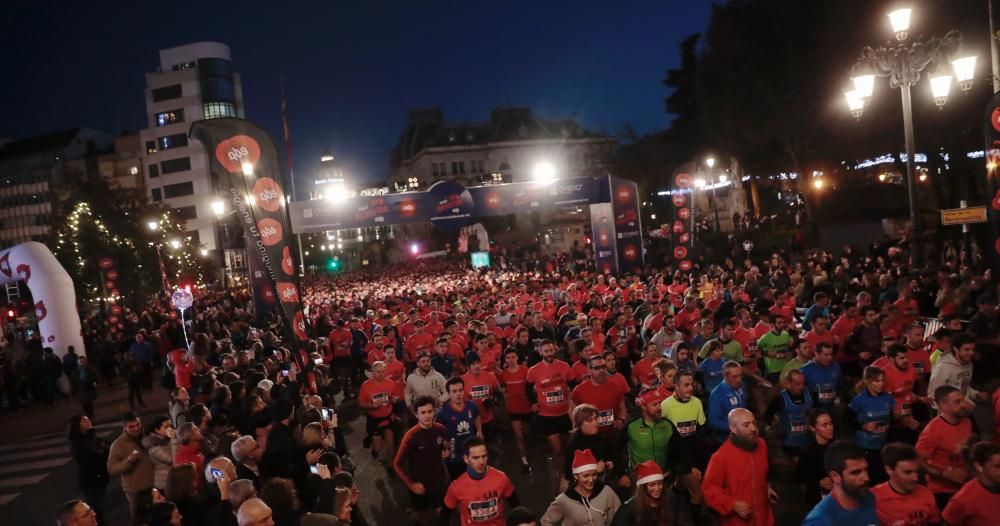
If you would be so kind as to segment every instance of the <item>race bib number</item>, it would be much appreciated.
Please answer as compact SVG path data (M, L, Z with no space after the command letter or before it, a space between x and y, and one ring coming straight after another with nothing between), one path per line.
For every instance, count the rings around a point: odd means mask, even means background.
M908 403L904 404L901 404L899 408L899 416L908 416L912 414L912 404Z
M565 399L562 389L554 391L549 391L544 393L546 403L549 405L558 405L563 403Z
M878 422L875 426L874 431L871 433L877 435L883 434L887 432L888 425L883 422Z
M490 390L488 385L480 385L476 386L472 386L470 390L470 395L473 400L481 401L488 398L490 394Z
M385 392L380 392L372 395L372 399L373 405L379 406L382 405L388 405L390 400L389 393Z
M597 415L597 422L599 426L612 426L614 423L614 417L613 410L606 410L604 411L599 411Z
M790 433L805 433L808 428L807 424L803 422L794 422L790 423Z
M693 436L697 431L698 424L695 420L690 421L680 422L676 424L676 428L681 437L686 437Z
M817 389L818 398L820 402L832 402L835 397L835 392L833 388L829 387L819 386Z
M497 497L492 499L479 501L471 501L469 504L469 515L472 522L485 522L499 517L499 505Z

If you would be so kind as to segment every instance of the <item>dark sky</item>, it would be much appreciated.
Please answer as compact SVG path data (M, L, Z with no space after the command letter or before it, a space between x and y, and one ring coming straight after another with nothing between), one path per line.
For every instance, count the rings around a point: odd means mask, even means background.
M302 180L314 170L323 147L330 147L352 177L366 181L383 180L388 173L388 154L402 131L410 108L439 105L449 121L486 121L492 108L508 103L530 107L537 115L556 118L575 114L585 127L615 133L628 121L642 134L664 128L670 120L663 110L663 73L678 63L677 45L686 35L704 30L710 9L708 0L631 1L401 2L266 1L225 2L168 0L161 2L36 2L6 0L0 8L0 100L4 100L0 136L20 138L80 125L111 131L145 127L144 73L156 70L159 49L210 39L230 45L235 67L241 74L247 118L263 125L280 141L279 74L285 77L297 179Z

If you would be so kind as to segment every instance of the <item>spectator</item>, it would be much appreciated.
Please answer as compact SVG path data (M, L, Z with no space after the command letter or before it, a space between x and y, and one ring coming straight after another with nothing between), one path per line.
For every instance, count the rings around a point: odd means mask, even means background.
M169 416L160 416L153 419L147 429L146 435L142 440L142 444L154 465L154 488L165 489L169 472L174 464L174 460L178 447L173 426Z
M174 467L187 463L192 464L196 473L200 473L204 464L205 456L202 450L202 443L203 433L195 424L188 422L180 427L177 433L177 441L178 445L173 462ZM200 482L195 476L195 481L196 487L200 487Z
M169 471L164 495L169 501L175 504L183 517L182 526L208 526L209 522L203 507L203 503L197 498L199 483L199 472L193 463L182 463L175 466Z
M106 488L109 481L109 475L107 465L110 446L108 442L97 435L88 417L84 415L75 415L69 419L69 440L71 453L77 464L77 477L78 485L86 503L96 516L98 524L102 523L104 516L103 512L106 499Z
M239 508L237 516L239 526L275 526L272 510L264 501L259 498L251 498L243 503Z
M254 438L250 436L242 436L231 444L230 449L231 454L235 462L236 478L243 479L251 481L255 488L259 489L260 483L259 467L258 466L262 454L262 450L259 446Z
M138 493L150 490L153 486L155 470L152 461L141 444L142 434L142 426L139 416L132 412L124 414L122 418L123 432L112 444L109 451L107 467L110 476L121 475L121 485L129 505L130 516L134 522L137 518Z
M85 502L79 499L75 499L65 503L58 509L56 514L58 526L97 526L100 522L94 510Z

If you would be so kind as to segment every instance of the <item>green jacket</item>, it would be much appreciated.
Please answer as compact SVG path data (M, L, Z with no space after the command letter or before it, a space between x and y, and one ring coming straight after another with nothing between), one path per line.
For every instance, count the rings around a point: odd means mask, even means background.
M619 476L632 471L637 464L653 459L665 472L671 472L676 475L690 473L692 463L690 453L673 424L665 419L661 418L651 425L639 416L627 424L617 438L615 446L615 471Z

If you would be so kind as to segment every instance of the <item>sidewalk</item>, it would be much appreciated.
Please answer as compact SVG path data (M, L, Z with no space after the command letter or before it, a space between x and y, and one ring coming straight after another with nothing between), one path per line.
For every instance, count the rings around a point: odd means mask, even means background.
M79 402L72 400L59 400L51 407L47 407L43 404L21 409L13 413L5 413L0 416L0 445L6 444L41 434L60 433L67 433L67 422L70 417L83 412ZM130 410L128 399L128 390L123 384L109 388L102 386L99 390L94 412L94 424L119 422L122 414ZM167 392L160 386L154 384L152 393L142 393L146 407L138 412L144 415L165 414L167 410Z

